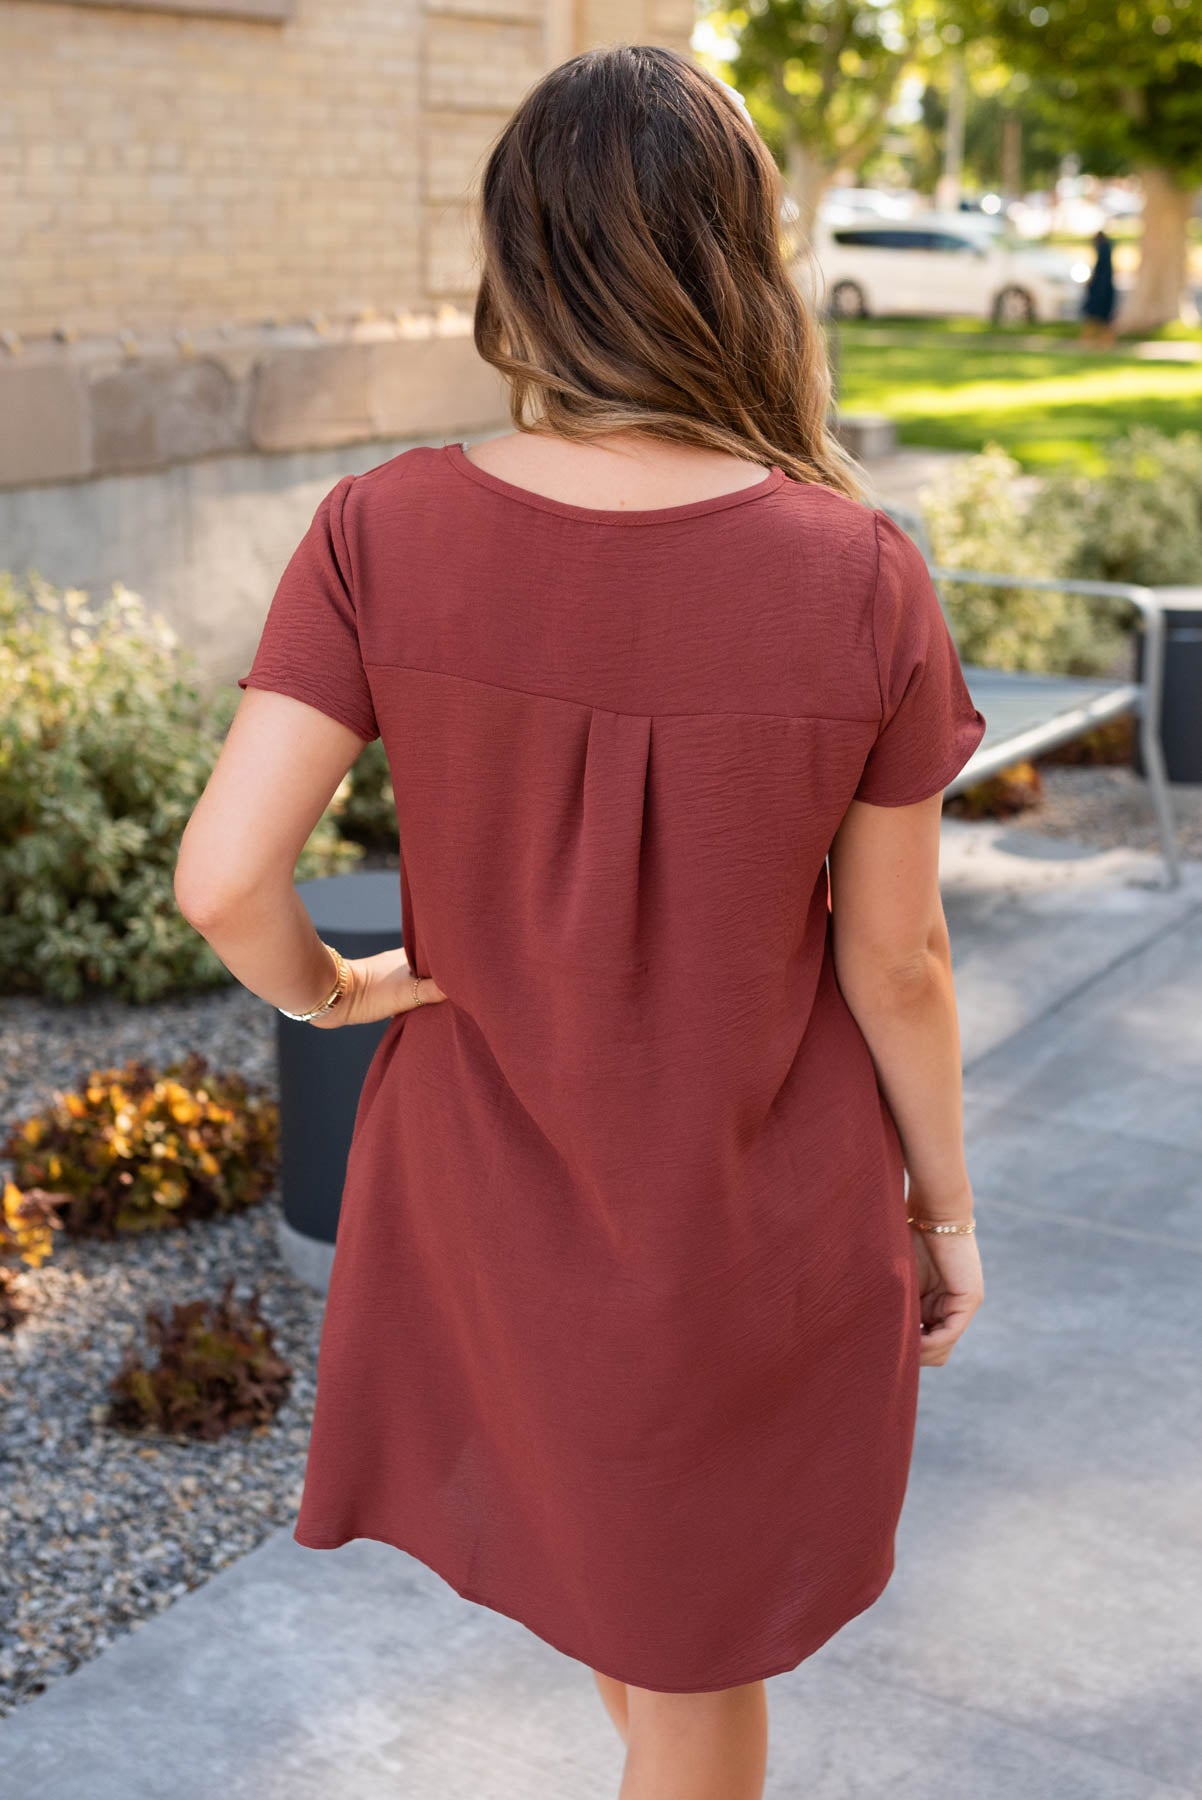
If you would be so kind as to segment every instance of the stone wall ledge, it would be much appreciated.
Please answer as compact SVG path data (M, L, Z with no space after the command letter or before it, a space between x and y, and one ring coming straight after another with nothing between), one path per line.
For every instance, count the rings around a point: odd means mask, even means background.
M15 488L162 469L203 457L250 452L290 452L384 438L419 437L496 428L508 422L507 384L475 351L469 314L449 306L433 314L364 320L343 326L289 325L131 339L109 338L35 342L0 354L0 488Z

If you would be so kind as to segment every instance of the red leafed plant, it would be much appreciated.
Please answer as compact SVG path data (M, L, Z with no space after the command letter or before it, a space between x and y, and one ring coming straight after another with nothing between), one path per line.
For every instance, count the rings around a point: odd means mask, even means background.
M1031 762L1020 762L964 790L944 802L944 808L948 815L972 819L1010 817L1038 806L1042 796L1043 784L1038 768Z
M1129 715L1103 723L1081 736L1041 755L1039 759L1041 764L1055 765L1130 766L1133 760L1135 745L1135 720Z
M287 1396L292 1377L290 1368L275 1350L273 1330L262 1316L257 1289L243 1303L234 1299L232 1275L217 1299L205 1298L173 1306L170 1316L152 1307L145 1315L149 1344L159 1352L157 1362L150 1366L136 1342L127 1345L121 1366L110 1385L112 1395L105 1422L121 1429L211 1440L237 1429L266 1427Z

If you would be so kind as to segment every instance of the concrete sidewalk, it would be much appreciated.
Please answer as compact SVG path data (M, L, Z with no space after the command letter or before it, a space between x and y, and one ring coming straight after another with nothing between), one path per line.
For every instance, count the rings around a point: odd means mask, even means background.
M961 997L970 1145L987 1287L986 1305L948 1366L923 1372L917 1444L892 1581L879 1601L792 1673L772 1679L769 1800L927 1800L934 1791L985 1800L1196 1800L1202 1792L1202 1450L1197 1398L1202 1354L1202 864L1177 893L1153 890L1157 861L1125 852L1092 853L1004 828L945 823L944 881ZM334 1552L304 1551L284 1531L14 1714L0 1729L6 1792L62 1800L533 1800L615 1800L622 1753L586 1672L515 1623L465 1601L410 1557L365 1541Z

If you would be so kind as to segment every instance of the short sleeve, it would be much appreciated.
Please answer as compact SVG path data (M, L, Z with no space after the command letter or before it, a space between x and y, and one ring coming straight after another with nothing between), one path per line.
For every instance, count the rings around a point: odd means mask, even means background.
M321 501L310 525L283 572L271 602L249 672L237 679L239 688L256 687L288 695L314 707L355 731L367 743L380 735L362 655L349 554L342 512L354 477L345 476Z
M954 643L925 561L915 543L887 514L875 512L878 555L872 614L882 712L878 733L865 763L855 797L870 804L896 806L912 804L941 792L968 761L983 737L987 723L970 698Z

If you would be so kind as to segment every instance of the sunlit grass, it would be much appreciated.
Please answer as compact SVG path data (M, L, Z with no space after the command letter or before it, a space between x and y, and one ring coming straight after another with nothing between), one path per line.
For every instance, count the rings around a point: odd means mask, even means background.
M933 318L913 316L873 315L869 320L841 322L840 330L854 334L880 332L916 338L942 339L948 336L979 339L994 338L1002 341L1035 337L1077 341L1081 335L1080 321L1074 319L1021 324L996 325L984 318L966 317ZM1168 340L1202 342L1202 325L1193 325L1178 321L1145 335L1148 341ZM1124 344L1121 339L1117 350L1122 351Z
M967 320L903 328L904 341L878 345L871 340L876 321L839 328L840 404L848 412L879 412L894 420L901 443L974 452L990 441L1000 443L1025 466L1036 470L1067 463L1091 473L1101 467L1101 445L1135 425L1147 425L1168 433L1202 428L1202 363L1139 361L1120 349L1113 353L1009 348L998 334Z

